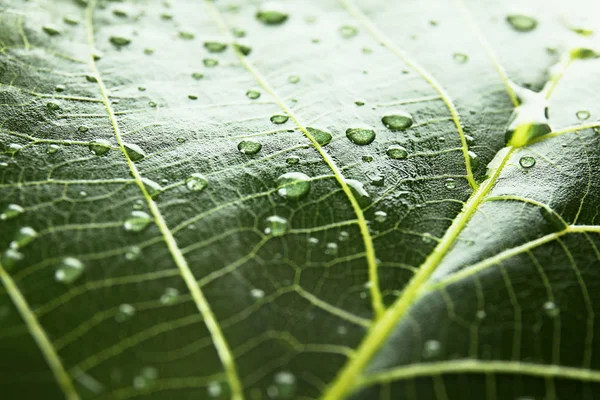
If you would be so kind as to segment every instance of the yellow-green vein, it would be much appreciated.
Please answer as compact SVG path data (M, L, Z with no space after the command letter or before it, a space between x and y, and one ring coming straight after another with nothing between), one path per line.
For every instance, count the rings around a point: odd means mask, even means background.
M125 150L121 136L120 128L110 102L107 91L92 54L95 42L93 24L93 15L97 0L91 0L86 11L86 18L90 51L89 64L90 68L96 77L101 96L114 131L116 140L121 149L130 170L151 212L175 263L179 270L210 333L229 382L232 400L243 400L243 388L237 373L233 356L230 350L216 318L207 300L201 290L195 278L174 237L156 204L148 192L137 168Z

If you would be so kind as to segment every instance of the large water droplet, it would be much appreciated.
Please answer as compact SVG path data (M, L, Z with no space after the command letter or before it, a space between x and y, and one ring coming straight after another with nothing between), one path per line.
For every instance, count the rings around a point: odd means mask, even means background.
M29 227L23 227L19 229L19 230L11 243L11 248L22 248L37 238L38 234L33 228Z
M136 162L142 160L146 155L145 151L139 146L135 144L127 143L123 143L123 146L128 156L131 160L131 161Z
M19 205L15 204L9 204L6 208L2 214L0 214L0 220L6 220L14 218L25 212L25 209Z
M134 315L136 311L135 307L130 304L128 304L124 303L119 306L118 311L115 317L116 321L119 322L123 322L128 320L132 318Z
M204 46L209 52L214 53L220 53L226 50L227 46L227 44L221 42L211 41L206 41L208 42L204 42Z
M256 17L259 21L266 25L279 25L283 23L288 19L289 15L276 3L269 3L262 6L260 10L257 12Z
M140 232L147 228L154 220L149 214L143 211L136 210L132 211L130 217L125 221L123 226L126 231L136 232Z
M104 139L95 139L90 143L89 148L94 154L100 156L106 154L111 148L111 144L108 140Z
M371 143L375 140L376 136L375 131L371 129L361 128L348 128L346 131L346 135L350 141L351 141L355 144L360 145L367 145Z
M207 187L208 183L207 179L203 174L199 173L193 173L185 180L186 186L189 190L199 192L203 190Z
M164 293L161 295L160 300L161 303L166 305L167 304L172 304L178 301L179 294L180 294L179 290L175 288L166 288Z
M308 127L306 129L313 137L317 142L319 145L324 146L331 142L332 138L331 134L325 131L316 128Z
M402 146L398 145L391 145L393 146L389 146L387 150L387 154L390 158L395 159L403 159L407 158L408 154L408 151Z
M281 236L285 234L289 228L288 220L282 217L275 215L266 218L265 221L266 226L264 230L264 234L275 236Z
M527 32L531 31L535 29L537 25L537 20L532 17L526 15L520 14L511 14L506 17L507 22L512 26L512 28L520 32Z
M530 168L534 166L536 162L536 159L532 156L525 155L520 158L519 163L523 168Z
M250 140L247 140L239 142L237 147L240 152L244 154L251 155L258 153L262 148L262 144L258 142Z
M393 131L400 131L405 130L411 127L414 121L412 116L410 113L403 111L399 111L394 114L385 116L381 120L384 126Z
M270 121L275 124L282 124L286 123L289 119L290 118L286 115L273 115L272 117L271 115Z
M131 43L131 39L123 36L110 36L109 41L114 45L118 47L120 47L128 45Z
M62 260L55 272L55 280L59 282L69 284L73 282L79 278L83 274L85 267L81 261L76 258L72 257L67 257Z
M298 199L308 194L311 186L310 177L303 173L297 172L290 172L282 175L277 179L278 193L281 197L289 199Z

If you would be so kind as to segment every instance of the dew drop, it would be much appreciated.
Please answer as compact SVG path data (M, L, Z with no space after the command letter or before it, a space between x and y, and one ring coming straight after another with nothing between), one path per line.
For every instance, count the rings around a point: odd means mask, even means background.
M297 156L291 156L286 158L286 163L289 165L294 165L299 163L300 162L300 158Z
M265 5L257 12L256 17L259 21L266 25L279 25L284 23L288 19L289 15L280 8L278 4L274 3L269 3Z
M384 223L387 219L387 213L383 211L376 211L374 214L375 218L374 218L376 222L380 223Z
M145 151L142 148L135 144L127 143L123 143L123 146L128 156L131 160L131 161L136 162L142 160L146 155Z
M74 26L79 24L79 18L73 15L67 15L63 17L63 22L69 25L70 25Z
M49 154L54 154L58 152L60 148L59 146L55 144L52 144L46 149L46 153Z
M407 158L408 154L408 151L403 147L399 145L391 145L393 146L389 146L387 150L387 154L390 158L395 159L403 159Z
M233 46L235 50L245 56L247 56L252 52L252 48L246 45L238 43L234 43Z
M126 231L135 232L140 232L144 230L153 222L153 218L150 215L143 211L136 210L132 211L130 217L125 221L123 226Z
M186 187L191 191L199 192L203 190L207 187L208 183L207 178L203 174L199 173L192 173L185 181Z
M307 130L317 142L319 145L324 146L331 142L332 138L332 135L328 132L315 128L310 127L306 127Z
M240 28L235 27L231 29L231 31L234 37L238 38L242 38L246 36L246 31Z
M56 85L54 89L57 92L64 92L66 88L65 85L59 85L61 84L57 85Z
M423 350L423 358L427 359L431 359L436 357L440 355L441 351L441 344L439 341L435 340L429 340L425 342Z
M530 168L534 166L536 162L536 159L532 156L522 156L519 161L519 164L524 168Z
M384 116L381 120L384 126L385 126L392 131L400 131L405 130L411 127L414 121L412 115L409 113L404 111L400 111L395 114Z
M16 249L17 248L22 248L33 241L37 238L38 234L33 228L29 227L23 227L19 229L19 230L11 243L11 247Z
M268 388L269 394L271 397L275 397L279 399L290 399L294 398L296 390L296 379L294 375L290 372L282 371L275 374L274 379L274 385Z
M209 398L214 399L218 399L223 400L231 398L231 391L229 385L225 382L212 381L208 384L207 389L208 394Z
M211 41L206 41L205 43L204 41L204 46L209 52L214 53L220 53L226 50L227 46L227 44L221 42Z
M254 100L259 98L261 95L262 94L258 91L254 90L249 90L246 92L246 96L250 99Z
M560 312L560 310L555 303L551 301L548 301L544 303L543 308L545 314L549 317L553 318L558 316Z
M129 304L123 303L125 304L122 304L118 307L118 311L115 317L116 321L119 322L124 322L132 318L134 315L136 311L135 307L130 304Z
M308 240L308 245L311 247L316 247L318 245L319 241L319 239L315 237L309 237Z
M468 57L466 54L462 53L454 53L453 55L453 59L457 62L461 64L463 64L467 62L469 58Z
M111 148L111 144L108 140L104 139L96 139L90 143L89 146L90 151L96 155L100 156L106 154Z
M98 81L98 79L96 75L90 74L86 74L85 77L88 82L93 83L97 83Z
M138 246L132 246L131 245L125 254L125 259L131 261L136 259L140 256L142 251L140 247Z
M216 67L218 64L218 60L209 58L205 58L207 59L203 59L203 63L205 67L210 67L208 68Z
M469 150L468 153L468 154L472 168L477 168L479 165L479 160L480 162L478 155L474 152Z
M589 119L591 115L589 111L585 110L579 110L581 111L577 111L576 115L579 120L585 120Z
M0 214L0 220L6 220L14 218L24 213L25 209L19 205L15 204L9 204L6 208L2 214Z
M359 128L348 128L346 131L346 135L351 142L358 145L367 145L371 143L376 139L376 135L375 131L371 129Z
M82 262L76 258L72 257L67 257L62 260L55 272L55 280L58 282L69 284L73 282L79 278L83 273L85 268Z
M367 162L368 163L372 162L374 158L370 155L363 155L361 158L363 162Z
M89 128L87 126L83 125L82 125L77 128L78 132L83 133L87 132L88 130L89 132Z
M193 72L195 73L191 73L193 74L191 75L194 79L199 80L203 78L204 78L204 74L199 72Z
M162 13L161 14L161 19L166 20L171 20L173 19L173 15L169 13L165 12L164 12Z
M339 31L341 35L345 38L351 38L355 36L359 33L359 30L355 26L345 25L341 27L340 27Z
M456 185L456 180L452 178L448 178L444 181L444 185L446 189L455 189L457 184Z
M478 320L482 320L486 318L487 314L484 310L478 310L476 313L476 317Z
M153 196L161 192L162 192L163 189L160 184L148 178L142 176L141 180L149 195Z
M298 83L300 81L300 77L296 75L292 75L288 77L288 82L294 84Z
M121 47L129 45L131 43L131 39L123 36L110 36L109 41L114 45L118 47Z
M61 29L57 26L53 24L47 24L43 26L42 29L45 33L51 36L53 36L58 35L62 33Z
M289 172L278 177L277 182L278 191L276 192L282 197L288 199L298 199L308 194L311 186L310 177L303 173L297 172Z
M161 303L166 305L167 304L171 304L175 303L178 299L179 295L180 294L178 289L174 288L166 288L164 293L161 295L160 300Z
M521 14L511 14L506 17L506 21L511 25L514 30L521 32L527 32L531 31L535 29L537 25L537 20L529 16Z
M286 115L274 115L270 117L270 121L275 124L282 124L286 123L289 119L290 118Z
M181 39L188 40L192 40L195 38L195 34L193 32L189 31L180 31L179 30L178 35Z
M139 374L134 377L133 381L133 385L134 389L139 390L144 390L150 388L154 383L158 376L158 372L156 368L152 367L144 367Z
M365 102L360 100L358 100L353 103L357 106L364 106L365 104Z
M237 148L241 153L249 155L253 155L259 152L262 148L262 144L258 142L250 140L246 140L238 143Z
M253 298L258 299L263 298L265 294L265 293L263 290L255 288L253 288L252 290L251 288L250 294Z
M60 110L61 106L61 103L57 101L48 101L46 105L49 110L54 111Z
M264 232L265 234L275 236L281 236L285 234L289 228L289 224L288 220L282 217L275 215L268 217L265 220L266 228L265 226Z
M347 231L341 231L338 236L338 240L341 242L347 241L349 239L350 235Z

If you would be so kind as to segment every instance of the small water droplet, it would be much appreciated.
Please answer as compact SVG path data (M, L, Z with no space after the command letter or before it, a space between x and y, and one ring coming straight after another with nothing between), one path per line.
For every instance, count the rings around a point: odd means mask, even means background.
M22 248L37 238L38 234L33 228L29 227L23 227L19 229L19 230L11 243L11 248Z
M132 211L130 217L125 221L123 226L126 231L135 232L140 232L146 229L154 220L150 215L143 211L136 210Z
M286 163L289 165L294 165L299 163L300 159L298 156L291 156L286 158Z
M514 14L506 16L506 21L511 25L514 30L521 32L527 32L531 31L535 29L537 25L537 20L529 16L521 14Z
M128 156L131 160L131 161L136 162L142 160L146 155L145 151L142 148L135 144L127 143L123 143L123 146Z
M316 128L308 127L306 129L309 134L316 140L319 145L324 146L331 142L332 138L331 134L325 131Z
M15 204L9 204L6 208L2 214L0 214L0 220L6 220L14 218L24 213L25 209L19 205Z
M556 317L560 314L560 310L555 303L551 301L548 301L544 303L543 308L544 312L547 316L552 318Z
M448 178L444 181L444 185L446 189L455 189L457 185L456 180L452 178Z
M60 148L61 147L55 144L50 144L46 150L46 153L49 154L53 154L57 153Z
M246 96L251 99L253 100L258 99L261 95L262 94L258 91L254 90L249 90L246 92Z
M155 381L158 377L158 372L156 368L152 367L144 367L139 374L134 377L133 381L133 385L134 389L139 390L144 390L148 389L153 386Z
M250 294L253 298L258 299L263 298L265 294L265 293L263 290L255 288L253 288L252 290L251 288Z
M164 293L161 295L160 300L161 303L166 305L167 304L171 304L175 303L178 299L180 293L178 289L174 288L166 288Z
M377 171L374 171L367 174L372 184L376 186L380 187L384 186L385 182L385 177L381 172Z
M237 27L233 27L231 30L232 33L234 37L238 38L242 38L246 36L246 31L242 29Z
M83 125L82 125L77 128L78 132L83 133L87 132L90 129L87 126Z
M229 386L227 382L212 381L208 384L207 388L208 396L212 399L226 400L231 398L231 391Z
M119 322L124 322L132 318L134 315L136 311L135 307L130 304L129 304L123 303L125 304L122 304L118 307L118 311L115 317L116 321Z
M279 25L284 23L288 19L289 15L283 10L279 4L275 3L269 3L262 6L260 10L256 14L256 18L261 22L266 25Z
M529 168L533 167L536 163L536 159L532 156L522 156L519 161L519 164L524 168Z
M288 220L282 217L275 215L266 218L265 221L266 226L264 230L264 234L275 236L281 236L285 234L289 228Z
M370 155L363 155L361 158L363 162L367 162L368 163L372 162L374 158Z
M355 36L359 33L359 29L357 27L348 25L343 25L339 30L340 34L345 38L351 38Z
M468 153L471 165L474 169L478 167L479 165L479 159L478 155L474 152L469 150Z
M74 26L79 24L79 22L80 22L78 17L73 15L65 15L63 18L63 22L69 25L70 25Z
M478 320L482 320L486 318L487 314L484 310L478 310L476 313L476 317Z
M250 46L238 43L234 43L233 46L235 50L245 56L247 56L252 52L252 48Z
M210 68L215 67L219 64L218 60L209 58L205 58L207 59L203 59L203 62L204 66Z
M5 251L2 255L2 266L8 271L12 270L24 257L24 255L16 249L10 248Z
M589 111L585 110L579 110L581 111L577 111L576 115L579 120L585 120L589 119L591 115Z
M61 103L57 101L53 100L49 101L48 101L46 105L48 109L49 109L52 111L56 111L60 109L61 107Z
M398 111L396 114L384 116L381 120L384 126L385 126L392 131L400 131L405 130L411 127L414 121L412 116L410 113L403 111Z
M204 46L209 52L214 53L220 53L226 50L227 46L227 44L221 42L211 41L206 41L205 43L204 41Z
M347 231L341 231L338 236L338 240L341 242L347 241L349 239L350 235Z
M162 14L161 12L161 19L166 20L171 20L173 19L173 15L172 14L167 12L163 12Z
M249 155L253 155L259 152L262 148L262 144L258 142L250 140L246 140L239 142L237 146L238 149L241 153Z
M275 124L282 124L286 123L289 119L290 118L286 115L274 115L270 117L270 121Z
M357 106L364 106L365 104L365 102L360 100L358 100L353 103Z
M125 254L125 258L130 261L137 259L141 255L142 249L138 246L132 246L131 245Z
M288 82L294 84L298 83L300 81L300 77L296 75L292 75L288 77Z
M297 172L289 172L278 177L277 182L278 191L276 192L282 197L288 199L298 199L308 194L311 186L310 177L303 173Z
M427 359L431 359L436 357L440 355L441 351L441 344L439 341L435 340L429 340L425 342L423 350L423 358Z
M453 53L453 59L457 62L461 64L463 64L467 62L469 58L467 57L469 56L463 53Z
M81 261L76 258L72 257L67 257L62 260L55 272L55 280L59 282L69 284L73 282L79 278L83 274L85 267Z
M110 36L109 41L114 45L118 47L121 47L129 45L131 43L131 39L123 36Z
M315 237L309 237L308 240L308 245L311 247L316 247L318 245L319 241L319 239Z
M187 188L191 191L199 192L203 190L207 187L208 183L207 178L203 174L199 173L192 173L185 181Z
M21 150L23 149L23 146L19 144L13 143L11 143L6 147L5 152L11 155L15 155L16 154Z
M296 379L294 375L290 372L282 371L275 374L274 379L274 385L269 387L267 391L269 396L273 398L282 399L290 399L294 398L296 390Z
M376 222L380 223L384 223L387 219L387 213L383 211L376 211L374 214L375 218L374 218Z
M179 30L178 35L181 39L188 40L192 40L195 38L195 34L193 32L189 31L180 31Z
M100 156L106 154L111 148L111 144L108 140L104 139L95 139L94 141L90 142L89 147L90 151L96 155Z
M408 151L402 146L398 145L391 145L393 146L389 146L387 150L387 154L390 158L395 159L403 159L407 158L408 154Z
M376 136L375 131L371 129L361 128L348 128L346 131L346 135L351 142L358 145L367 145L371 143L375 140Z
M193 72L191 75L194 79L199 80L203 78L204 78L204 74L199 72Z
M97 83L98 81L97 76L92 74L86 74L85 77L88 82L93 83Z
M62 33L61 29L57 26L53 24L47 24L43 26L42 29L45 33L51 36L53 36L58 35Z
M54 89L57 92L64 92L66 88L65 85L59 84L60 85L56 85Z

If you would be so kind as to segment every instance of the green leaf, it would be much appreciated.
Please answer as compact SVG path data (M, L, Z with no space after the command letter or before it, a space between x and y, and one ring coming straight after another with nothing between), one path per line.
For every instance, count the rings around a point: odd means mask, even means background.
M595 318L600 301L600 142L598 114L600 80L597 39L589 23L595 3L517 2L410 0L289 1L280 4L212 1L4 0L0 2L0 329L0 381L4 398L85 399L372 399L591 399L600 391L599 326Z

